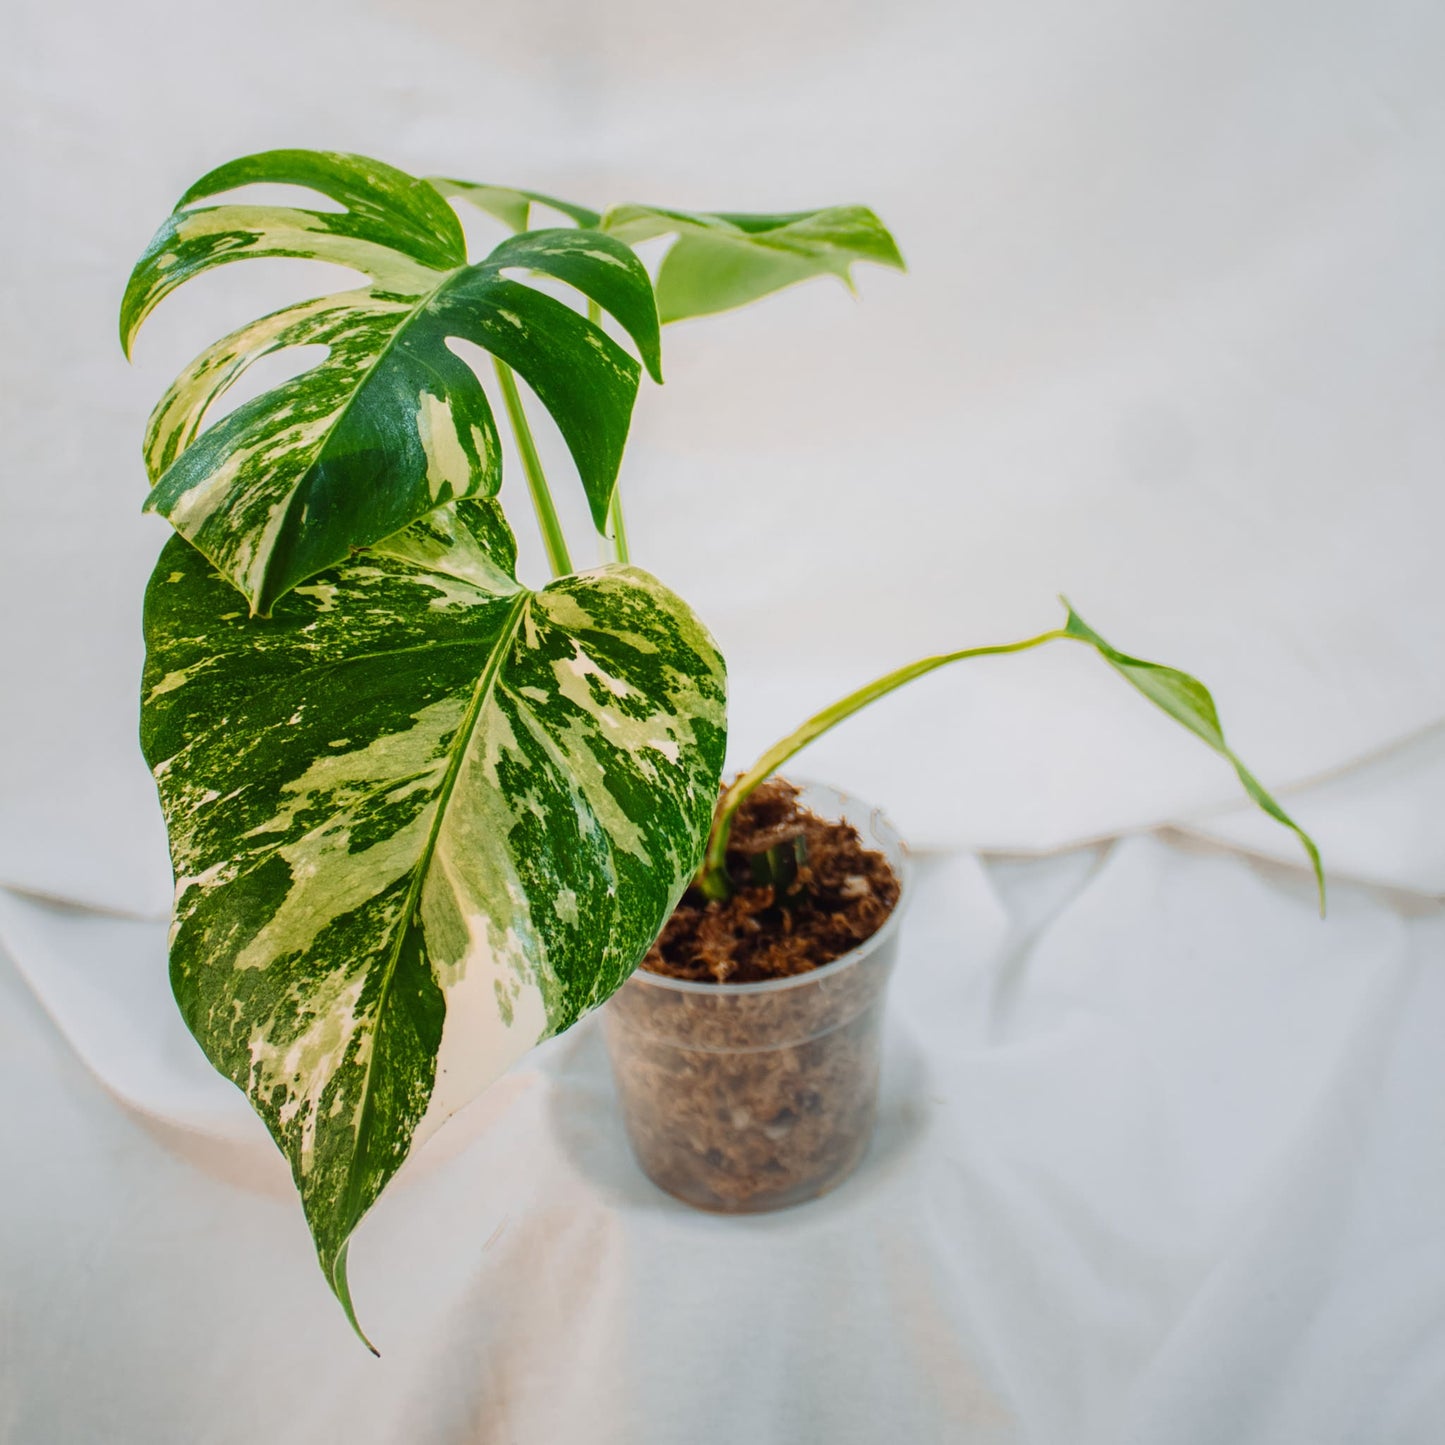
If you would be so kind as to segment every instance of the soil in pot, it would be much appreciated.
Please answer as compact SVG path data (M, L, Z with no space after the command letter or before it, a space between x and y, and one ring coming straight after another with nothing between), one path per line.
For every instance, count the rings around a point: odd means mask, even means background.
M709 902L695 889L689 889L641 967L668 977L719 983L752 983L813 971L842 956L876 933L896 905L900 891L897 877L882 854L866 848L851 822L823 820L800 804L797 786L775 777L760 785L739 807L730 838L726 864L736 892L727 902ZM776 873L780 866L791 876L781 883L755 882L755 873Z
M866 845L851 822L821 817L803 806L797 787L773 778L741 806L732 832L727 865L737 891L726 902L710 902L694 889L684 897L637 976L617 994L607 1012L609 1043L632 1144L645 1170L661 1187L700 1207L728 1212L770 1210L813 1197L840 1181L860 1159L871 1135L876 1107L882 1008L893 948L861 949L886 922L900 898L901 881L883 853ZM851 961L837 970L825 967L847 954Z

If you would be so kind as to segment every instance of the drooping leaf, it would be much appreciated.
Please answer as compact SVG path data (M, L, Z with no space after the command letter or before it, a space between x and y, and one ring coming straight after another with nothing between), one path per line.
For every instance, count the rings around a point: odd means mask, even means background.
M806 746L875 701L940 668L961 661L1020 653L1063 639L1089 644L1144 696L1230 761L1248 795L1265 813L1296 833L1305 849L1318 884L1322 914L1325 906L1325 880L1319 852L1313 840L1294 822L1226 744L1212 696L1200 681L1176 669L1121 654L1088 626L1065 600L1068 617L1065 626L1017 642L981 646L921 658L876 678L818 712L764 752L752 766L729 785L715 815L698 884L707 898L721 901L730 895L732 887L725 863L733 819L742 803L757 787Z
M308 257L350 266L372 277L372 285L284 308L218 341L182 372L153 413L146 440L146 462L154 484L147 503L204 553L262 615L294 585L453 498L494 495L500 482L500 452L491 407L472 369L447 344L452 337L479 345L523 375L552 414L577 465L595 519L606 518L640 377L637 363L602 331L567 305L504 274L518 269L559 278L617 317L655 376L659 366L656 311L646 271L624 244L595 231L563 228L511 237L478 264L466 265L458 219L430 184L361 157L283 150L246 158L214 171L193 187L136 264L121 312L125 347L150 311L186 279L231 261L268 256ZM321 344L326 359L201 431L208 410L257 358L280 349ZM261 180L310 186L351 207L343 213L239 205L193 206L203 197Z
M533 204L539 204L570 218L580 227L596 229L602 217L597 212L537 191L459 180L453 177L428 177L432 185L443 195L466 200L516 232L527 230L531 223Z
M664 323L732 309L813 276L832 274L852 288L851 266L866 261L902 270L905 264L890 233L872 211L859 205L785 214L692 213L638 205L623 205L606 212L599 228L631 244L671 233L679 237L663 258L655 285L659 316Z
M244 1090L290 1162L325 1274L354 1321L346 1278L347 1239L417 1140L538 1040L564 1029L618 987L649 947L697 866L715 799L724 750L724 673L716 647L684 603L643 571L608 567L528 591L498 567L511 544L493 501L463 501L439 508L403 533L290 591L267 620L249 617L225 581L180 537L165 547L147 592L142 744L160 789L176 876L170 976L185 1021L217 1068Z
M1141 694L1229 761L1249 797L1266 814L1296 834L1307 853L1318 885L1321 912L1325 905L1325 880L1319 851L1312 838L1289 816L1227 744L1211 693L1199 680L1182 671L1121 653L1092 629L1065 600L1068 616L1065 630L1068 636L1087 643Z

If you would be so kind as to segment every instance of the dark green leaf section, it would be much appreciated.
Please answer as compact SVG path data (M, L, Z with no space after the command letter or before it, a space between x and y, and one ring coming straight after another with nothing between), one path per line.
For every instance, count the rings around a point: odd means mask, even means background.
M456 285L437 301L437 319L444 328L485 348L524 378L556 422L577 467L594 521L601 529L615 487L640 378L640 366L603 331L560 302L500 275L489 263L460 274Z
M816 275L834 274L851 287L851 266L864 261L903 270L904 263L892 237L872 210L858 205L787 214L693 213L629 204L606 212L600 228L633 244L659 235L676 234L678 239L664 257L656 282L657 305L662 323L733 309Z
M520 267L552 276L569 284L618 320L633 340L653 380L661 382L660 336L658 316L651 285L642 264L627 246L601 232L560 228L530 232L501 243L488 258L488 264L497 267Z
M1266 814L1296 834L1309 857L1319 889L1321 912L1325 905L1325 881L1320 854L1314 842L1286 812L1228 745L1211 694L1199 680L1181 671L1121 653L1098 634L1065 602L1069 614L1065 629L1067 636L1090 644L1135 689L1230 762L1247 794Z
M596 232L560 229L511 238L478 265L464 265L457 217L431 185L364 158L286 150L244 159L210 173L185 200L260 180L309 186L352 208L339 214L231 204L176 211L138 264L122 312L126 343L149 310L188 277L229 261L266 256L307 256L352 266L373 278L371 286L286 307L218 341L182 372L152 415L145 447L153 488L148 503L211 560L262 616L296 584L456 498L494 495L500 483L500 446L491 407L477 377L450 345L453 338L476 343L521 373L548 408L572 453L595 518L606 518L641 373L636 362L601 329L561 302L504 274L516 268L561 279L616 317L655 375L659 368L658 322L647 273L625 244ZM328 348L324 361L207 427L207 414L252 363L270 353L313 344Z
M400 535L287 593L269 619L252 618L198 551L176 537L165 548L147 591L142 743L160 790L177 878L170 974L183 1017L215 1065L245 1091L290 1162L326 1275L349 1311L345 1261L347 1238L414 1144L536 1042L607 997L639 961L698 865L725 748L723 670L714 645L683 603L645 573L618 567L565 579L535 594L498 570L511 545L493 502L465 501L443 506Z

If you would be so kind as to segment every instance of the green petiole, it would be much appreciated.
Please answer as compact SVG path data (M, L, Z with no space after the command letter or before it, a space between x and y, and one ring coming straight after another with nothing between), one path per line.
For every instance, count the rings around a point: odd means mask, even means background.
M733 820L742 802L768 777L811 742L869 704L913 680L950 663L980 657L1019 653L1059 639L1087 644L1149 700L1230 762L1249 797L1269 816L1296 833L1307 854L1318 884L1321 916L1325 908L1325 879L1317 846L1227 746L1212 697L1202 683L1184 672L1118 652L1076 614L1066 600L1067 625L1019 642L974 648L925 658L881 676L813 716L765 752L756 763L727 788L715 815L697 885L707 898L720 901L728 897L733 889L724 864Z
M604 560L625 563L631 562L618 484L615 483L607 514L607 526L603 538ZM600 305L590 297L587 302L587 317L592 324L600 328L602 324L602 313Z
M1021 642L976 648L924 658L881 676L814 715L793 732L775 744L727 788L715 816L698 885L708 899L721 900L731 895L731 884L724 865L733 819L741 803L763 782L801 750L848 717L882 697L913 680L950 663L976 657L1024 651L1067 635L1061 630L1053 630Z
M493 363L528 484L532 502L553 576L558 577L571 574L573 567L561 525L540 461L511 368L494 356Z

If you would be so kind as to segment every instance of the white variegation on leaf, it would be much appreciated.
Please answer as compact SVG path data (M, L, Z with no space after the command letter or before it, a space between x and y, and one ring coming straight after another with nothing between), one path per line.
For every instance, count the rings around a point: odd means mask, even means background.
M215 1065L245 1091L290 1162L327 1278L354 1320L345 1273L348 1237L415 1142L540 1039L559 1032L609 996L640 961L700 863L724 757L724 667L712 640L684 603L644 571L608 566L529 591L510 578L510 537L492 502L459 501L289 592L268 619L248 617L225 581L189 543L174 537L163 552L147 593L142 742L162 794L176 879L170 975L185 1020Z
M553 416L573 456L599 529L611 501L640 375L639 364L604 332L570 307L507 274L536 273L564 281L621 323L653 376L660 379L657 314L647 273L626 245L595 230L560 228L513 236L478 264L468 264L460 224L443 196L428 183L367 158L310 151L274 151L223 165L192 186L135 266L122 304L121 333L126 350L154 307L192 276L233 261L284 255L345 265L371 278L368 286L285 308L217 341L184 370L154 410L144 448L153 487L147 503L206 555L262 615L290 588L454 498L493 496L500 484L500 449L491 407L473 371L447 344L454 338L478 345L524 377ZM325 360L206 427L207 413L253 362L273 351L315 345L327 347ZM346 206L341 213L199 201L261 180L309 187Z

